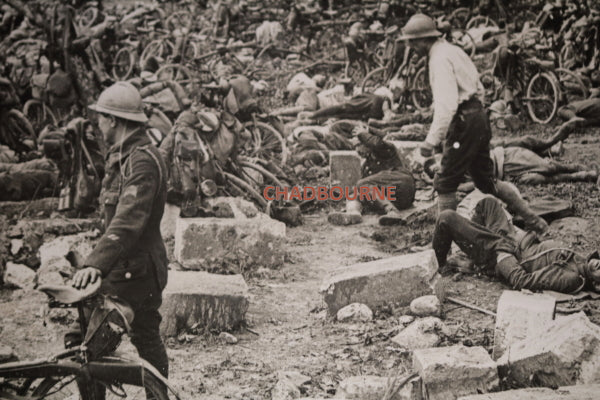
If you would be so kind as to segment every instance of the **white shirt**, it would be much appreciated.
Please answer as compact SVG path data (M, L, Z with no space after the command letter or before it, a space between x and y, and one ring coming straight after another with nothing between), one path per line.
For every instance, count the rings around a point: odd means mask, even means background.
M432 46L429 52L429 79L433 94L433 100L434 114L432 123L425 141L435 147L444 140L450 124L457 110L459 104L469 99L475 95L483 94L483 86L480 81L477 69L467 54L460 48L449 43L441 37Z

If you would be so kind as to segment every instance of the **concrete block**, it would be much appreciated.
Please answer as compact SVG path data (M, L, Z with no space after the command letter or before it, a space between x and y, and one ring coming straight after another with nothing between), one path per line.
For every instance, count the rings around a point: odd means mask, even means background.
M176 260L186 268L196 270L219 270L222 266L223 261L235 257L243 257L240 261L247 265L255 265L270 268L277 268L283 265L285 254L284 243L286 227L284 223L273 219L262 213L252 218L178 218L175 236L175 244L174 253Z
M487 352L483 347L467 347L459 345L449 347L418 349L413 352L413 367L419 374L423 382L423 393L425 398L431 400L452 400L464 395L489 392L499 385L499 380L496 365Z
M432 249L422 252L392 257L369 262L360 263L334 270L324 281L320 289L331 315L335 315L340 308L352 303L363 303L372 309L393 302L402 306L408 306L413 299L424 295L433 294L436 282L439 277L437 260Z
M360 157L356 151L330 151L329 155L330 177L330 182L331 186L351 187L356 186L358 180L362 178L362 169Z
M512 390L495 393L466 396L458 399L461 400L597 400L600 396L600 384L589 385L567 386L561 387L555 390L548 388L532 388Z
M220 275L197 271L174 271L170 270L168 278L168 282L163 294L163 301L160 311L163 318L161 325L161 335L166 336L174 336L184 329L196 328L226 331L238 328L244 319L249 305L248 287L241 275Z
M494 336L494 345L492 357L495 360L501 357L504 352L511 344L530 337L535 337L545 331L548 325L552 323L554 317L556 302L554 298L544 295L507 290L503 292L498 302L495 331Z
M394 381L394 377L384 377L365 375L348 377L340 382L334 398L338 399L357 400L380 400L385 397L386 390ZM390 400L421 400L421 381L418 377L412 379L403 386ZM403 380L401 376L396 383Z
M31 269L25 265L20 264L16 264L12 262L6 262L6 269L4 277L4 282L15 287L27 290L31 290L35 287L36 283L36 273Z
M520 387L543 386L549 387L565 385L600 383L600 327L592 323L583 312L556 319L543 333L515 343L508 348L504 354L498 361L498 367L501 378L508 380L513 387Z

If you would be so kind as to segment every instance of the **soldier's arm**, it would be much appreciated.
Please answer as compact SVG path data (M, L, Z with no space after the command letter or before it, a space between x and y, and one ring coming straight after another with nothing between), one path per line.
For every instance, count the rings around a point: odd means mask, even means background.
M137 241L146 226L151 213L155 197L160 185L158 167L153 159L146 152L138 151L131 154L131 170L124 168L130 173L125 180L118 202L114 216L106 231L86 261L84 265L99 269L103 276L107 275L121 256L128 253Z

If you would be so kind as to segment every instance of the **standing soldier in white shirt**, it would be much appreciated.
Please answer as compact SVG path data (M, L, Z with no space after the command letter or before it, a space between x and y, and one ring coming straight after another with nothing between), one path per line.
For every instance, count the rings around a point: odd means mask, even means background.
M435 22L425 14L416 14L411 17L402 31L402 39L421 56L429 56L429 78L433 94L434 117L428 134L420 148L422 156L430 157L437 146L443 143L443 154L441 169L434 179L434 187L438 193L438 206L440 212L448 209L455 210L457 205L456 192L458 185L463 181L465 173L469 172L475 184L482 192L494 195L502 200L515 212L523 217L528 228L540 232L547 230L547 222L533 213L525 201L507 183L495 179L492 161L489 156L491 133L491 128L487 114L479 98L483 92L477 69L466 53L458 47L447 42L436 28Z

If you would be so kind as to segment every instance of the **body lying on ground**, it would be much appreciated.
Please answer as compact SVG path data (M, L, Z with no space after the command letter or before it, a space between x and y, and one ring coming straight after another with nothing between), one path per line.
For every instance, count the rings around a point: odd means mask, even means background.
M433 246L440 268L449 267L448 255L452 242L456 243L475 265L481 266L485 271L494 273L509 284L513 289L548 290L572 294L585 289L598 291L600 287L600 262L597 252L585 257L568 248L566 244L553 240L541 240L532 232L525 232L514 226L498 200L490 196L486 196L477 202L470 219L466 218L453 210L446 210L441 213L437 221L433 239Z

